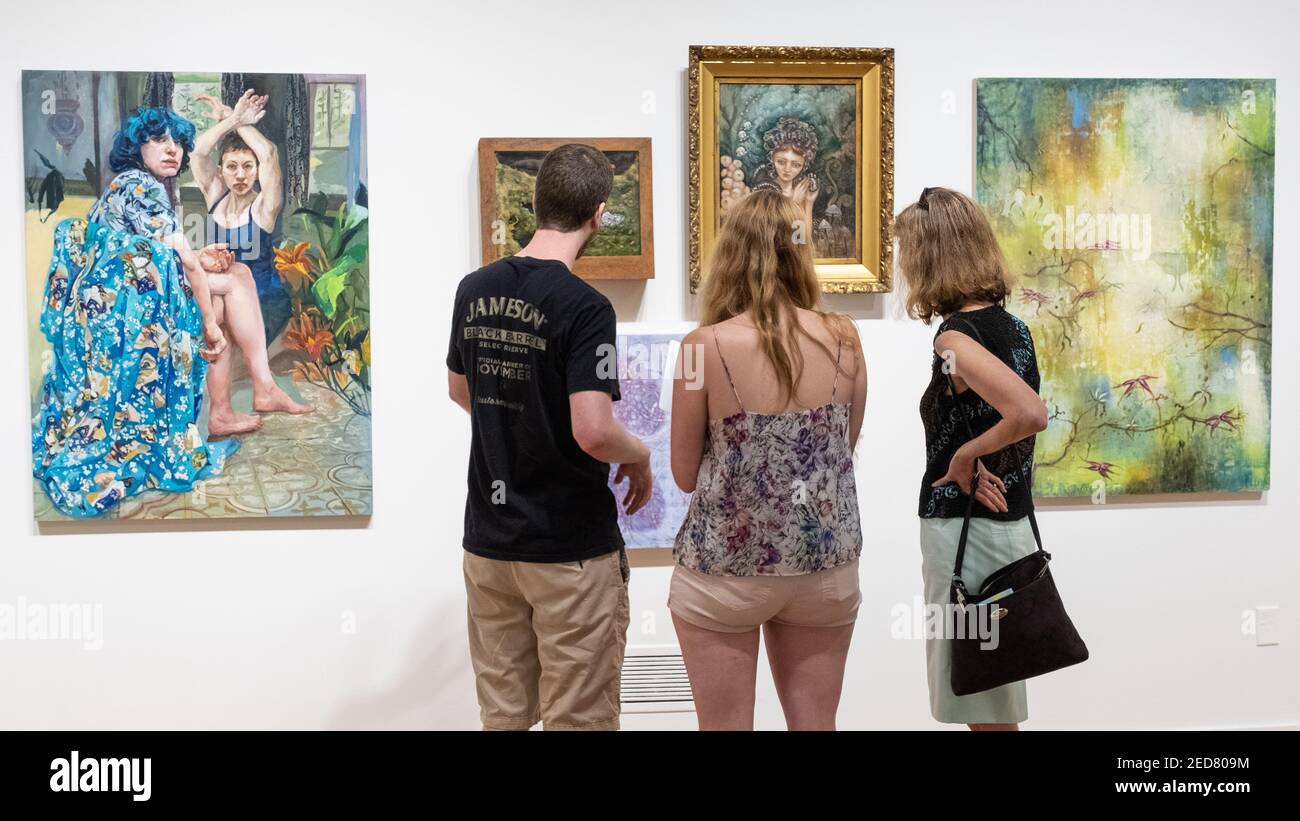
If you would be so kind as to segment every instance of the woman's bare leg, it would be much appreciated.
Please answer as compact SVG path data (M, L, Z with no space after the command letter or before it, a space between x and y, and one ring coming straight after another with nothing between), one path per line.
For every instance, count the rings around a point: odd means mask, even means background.
M797 626L767 621L764 628L769 663L789 730L834 730L844 677L846 660L854 625L831 627Z
M227 346L215 362L209 365L206 380L207 392L210 400L208 436L219 437L252 432L260 428L263 420L259 416L237 413L231 403L231 365L234 354L232 346ZM224 326L224 296L214 293L211 297L216 322L223 325L223 331L229 335L229 329ZM222 275L211 275L210 282L223 279Z
M699 730L752 730L753 726L759 635L758 629L738 634L710 630L690 624L673 613L673 620L686 667L696 707Z
M229 276L229 291L222 295L225 305L225 325L234 343L240 350L248 367L253 384L253 408L259 412L283 412L298 414L313 412L313 406L295 401L277 385L269 368L264 325L254 279L249 268L241 263L235 263L226 272Z

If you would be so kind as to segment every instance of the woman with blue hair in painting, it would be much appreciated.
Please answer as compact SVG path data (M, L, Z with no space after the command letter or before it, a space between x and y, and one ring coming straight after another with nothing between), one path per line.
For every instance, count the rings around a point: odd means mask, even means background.
M66 219L56 225L40 328L53 347L42 386L41 406L33 440L33 469L54 505L65 514L80 517L100 516L128 497L150 487L183 493L220 468L239 445L235 440L209 443L198 428L207 363L221 356L229 344L213 307L213 293L229 293L230 282L215 282L232 261L227 248L212 244L195 253L181 232L170 188L188 165L196 129L168 108L140 108L115 135L109 163L116 174L84 219Z
M280 162L276 146L255 127L264 118L269 97L248 88L232 108L205 94L195 99L208 103L218 123L197 136L193 157L193 175L202 193L209 212L208 238L227 245L234 257L230 275L253 283L252 303L231 304L232 321L241 323L248 346L241 345L253 380L253 409L258 412L308 413L314 407L295 401L275 384L268 364L268 346L285 329L292 312L290 299L273 264L274 229L284 201ZM232 358L228 352L215 360L208 376L216 413L218 394L229 396ZM233 424L254 429L261 424L259 416L235 414L227 402L220 410L229 413ZM219 316L227 299L221 296L214 300Z

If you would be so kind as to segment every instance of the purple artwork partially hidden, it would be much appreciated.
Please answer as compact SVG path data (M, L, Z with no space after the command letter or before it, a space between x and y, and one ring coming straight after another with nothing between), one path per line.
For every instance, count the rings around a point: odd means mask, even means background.
M651 463L654 485L651 500L633 516L626 515L622 504L628 483L615 486L612 482L617 467L611 467L611 485L619 506L619 524L628 548L671 547L686 513L689 497L680 491L673 480L670 463L670 414L673 372L683 334L655 334L651 335L620 335L617 340L621 400L613 404L614 415L630 432L646 443L651 452Z

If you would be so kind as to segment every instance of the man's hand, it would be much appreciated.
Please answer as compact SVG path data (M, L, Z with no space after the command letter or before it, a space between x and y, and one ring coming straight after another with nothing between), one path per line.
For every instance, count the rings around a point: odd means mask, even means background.
M624 506L626 514L632 516L645 506L651 498L653 482L650 466L650 460L648 458L642 461L621 464L615 476L614 484L621 484L625 477L628 481L628 489L624 499Z

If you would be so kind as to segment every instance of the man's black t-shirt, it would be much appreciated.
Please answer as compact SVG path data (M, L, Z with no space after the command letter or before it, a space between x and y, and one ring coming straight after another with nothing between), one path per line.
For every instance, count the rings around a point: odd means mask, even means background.
M581 451L573 436L568 396L579 391L600 390L620 398L615 362L616 316L608 299L577 277L561 261L512 256L492 263L465 277L457 290L447 365L452 372L466 374L472 406L472 439L463 545L471 553L491 559L542 562L584 560L622 548L615 498L608 487L609 466Z

